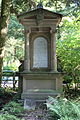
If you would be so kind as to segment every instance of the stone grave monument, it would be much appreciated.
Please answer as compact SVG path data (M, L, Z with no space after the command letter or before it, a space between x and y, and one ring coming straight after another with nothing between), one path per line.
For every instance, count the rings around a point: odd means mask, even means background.
M43 7L38 5L37 9L23 13L17 16L20 23L24 26L25 43L25 47L24 64L24 68L22 72L19 74L22 76L23 80L21 99L30 99L43 100L47 98L49 97L47 96L56 96L62 92L62 73L61 73L57 71L57 67L56 48L56 34L57 30L56 29L60 22L62 18L62 15L58 13L52 12L45 9L43 9Z

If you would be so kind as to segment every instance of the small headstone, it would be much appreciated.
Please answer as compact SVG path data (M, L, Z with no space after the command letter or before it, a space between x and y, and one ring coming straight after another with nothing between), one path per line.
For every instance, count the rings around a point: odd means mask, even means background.
M24 102L24 109L31 110L35 110L36 106L36 101L31 99L25 99Z

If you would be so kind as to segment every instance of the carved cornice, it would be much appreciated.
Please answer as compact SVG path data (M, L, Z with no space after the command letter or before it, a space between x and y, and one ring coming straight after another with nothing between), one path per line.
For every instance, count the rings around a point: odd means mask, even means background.
M57 31L57 29L51 29L50 31L51 35L52 33L56 33Z

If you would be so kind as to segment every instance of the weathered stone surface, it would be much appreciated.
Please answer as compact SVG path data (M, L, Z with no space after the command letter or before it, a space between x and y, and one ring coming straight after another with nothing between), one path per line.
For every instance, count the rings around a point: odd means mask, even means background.
M34 40L33 47L33 68L47 68L48 66L48 54L47 41L44 37L38 37Z
M36 106L36 101L33 99L25 99L24 102L24 109L31 110L35 110Z
M40 101L48 99L49 96L55 97L61 94L61 92L60 91L45 89L47 90L43 90L37 89L39 90L33 89L28 89L28 90L22 93L21 98L24 99L33 99L38 101L39 99Z
M55 96L59 94L61 92L62 88L62 74L58 72L57 71L57 67L56 48L56 38L55 33L56 35L56 29L60 22L63 15L49 11L42 8L39 8L32 11L19 15L18 16L19 21L24 25L25 31L25 53L24 68L24 72L21 73L21 74L23 78L23 86L22 99L45 99L49 97L47 96Z

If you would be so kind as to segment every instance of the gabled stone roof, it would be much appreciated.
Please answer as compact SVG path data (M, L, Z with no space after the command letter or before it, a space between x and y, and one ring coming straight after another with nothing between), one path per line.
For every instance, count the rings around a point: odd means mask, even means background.
M41 14L39 13L44 14L44 16L47 16L58 17L62 18L62 14L56 13L58 12L54 12L41 8L37 8L37 9L25 12L17 15L17 18L21 18L33 16L37 16L38 13Z

